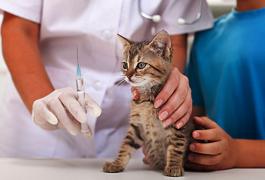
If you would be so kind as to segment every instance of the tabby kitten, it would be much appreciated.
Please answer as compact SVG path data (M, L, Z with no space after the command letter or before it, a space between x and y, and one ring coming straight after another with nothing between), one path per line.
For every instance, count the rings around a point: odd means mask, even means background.
M172 68L171 59L172 58L170 37L166 31L161 31L149 42L133 42L119 35L119 39L122 43L124 49L123 53L124 59L122 63L122 70L128 82L139 91L140 95L139 99L131 101L130 123L127 135L121 147L117 158L112 162L106 162L102 171L111 173L123 171L129 160L133 152L142 146L148 159L148 164L155 169L163 169L166 176L182 176L184 172L184 158L191 135L192 125L190 122L180 130L176 129L174 125L164 128L158 117L158 113L159 109L154 108L154 100L166 81Z

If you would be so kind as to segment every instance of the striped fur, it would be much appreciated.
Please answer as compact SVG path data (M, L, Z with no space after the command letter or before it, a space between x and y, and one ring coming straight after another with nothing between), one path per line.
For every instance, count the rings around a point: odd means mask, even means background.
M103 170L105 172L119 172L124 170L133 152L141 147L142 147L147 159L145 162L155 169L164 170L164 175L171 176L182 176L184 172L184 160L188 145L191 138L191 131L193 127L192 123L188 123L184 128L178 130L172 125L167 128L163 128L161 121L158 118L158 113L159 109L154 109L154 99L160 91L164 84L171 70L171 44L169 35L165 31L161 31L149 42L132 42L123 37L120 37L124 47L123 73L127 77L127 81L140 92L140 98L131 102L130 124L127 135L124 139L117 158L112 162L108 162L104 165ZM144 67L138 64L141 62L145 63L144 68L137 68L140 67Z

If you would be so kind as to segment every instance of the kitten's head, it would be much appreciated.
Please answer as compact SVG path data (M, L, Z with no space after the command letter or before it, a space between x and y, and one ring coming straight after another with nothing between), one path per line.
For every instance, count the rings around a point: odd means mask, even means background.
M126 81L130 83L133 87L141 87L148 88L160 84L164 83L168 75L171 70L171 43L169 34L165 31L161 31L156 34L152 40L148 42L147 41L141 42L135 42L131 41L120 35L118 35L119 39L123 46L123 52L122 71L125 76Z

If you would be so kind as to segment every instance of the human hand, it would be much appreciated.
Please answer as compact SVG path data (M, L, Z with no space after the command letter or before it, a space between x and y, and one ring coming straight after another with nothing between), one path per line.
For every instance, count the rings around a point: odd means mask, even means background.
M161 107L161 110L159 112L159 119L163 122L163 126L166 127L174 123L178 129L184 126L188 121L190 117L192 110L192 105L191 90L189 86L189 82L187 77L180 72L177 68L173 68L166 83L161 91L156 98L154 106L157 108ZM136 100L139 98L139 91L138 93L136 88L132 88L133 99Z
M234 167L237 159L236 155L237 153L235 140L234 140L220 127L213 121L206 117L195 117L195 123L207 129L201 130L197 130L193 131L192 135L195 140L209 141L206 143L201 143L195 142L190 145L189 148L191 152L188 157L189 162L188 164L188 168L195 170L203 171L218 170L232 168Z
M155 108L161 108L159 112L159 118L162 122L164 126L165 127L170 126L169 125L174 123L176 127L178 129L184 126L188 121L190 117L192 110L192 105L191 90L189 86L189 82L187 77L180 72L177 68L173 68L169 76L169 77L160 93L158 95L155 100L155 105L154 103Z
M81 123L85 123L87 120L85 109L81 106L77 99L77 93L71 88L65 88L59 89L54 91L48 95L38 100L34 101L32 111L32 118L35 123L44 129L49 130L54 130L60 128L65 128L70 134L75 135L81 132ZM101 108L85 93L85 107L88 113L96 117L98 117L101 113Z

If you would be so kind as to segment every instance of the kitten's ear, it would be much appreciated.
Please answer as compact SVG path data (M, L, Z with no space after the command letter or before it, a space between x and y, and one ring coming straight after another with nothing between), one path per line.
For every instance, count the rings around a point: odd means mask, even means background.
M169 49L170 51L171 45L171 41L170 36L165 30L161 30L163 31L158 32L151 41L148 45L153 51L159 54L160 54L166 51L166 53Z
M126 38L119 34L117 34L118 41L119 40L122 44L124 49L125 48L126 48L130 46L132 42Z

